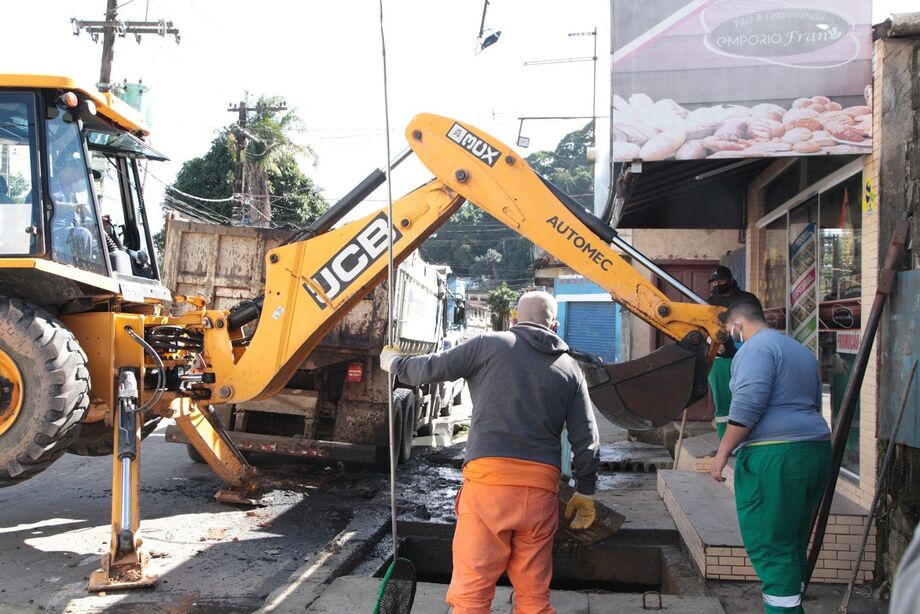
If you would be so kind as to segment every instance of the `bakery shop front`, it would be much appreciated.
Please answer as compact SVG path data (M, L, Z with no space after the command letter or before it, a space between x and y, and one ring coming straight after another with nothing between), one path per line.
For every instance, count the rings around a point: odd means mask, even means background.
M718 263L729 267L741 286L761 298L770 323L812 350L818 358L823 386L823 413L831 424L838 413L860 340L863 321L874 297L878 266L879 224L876 208L878 181L876 95L873 89L871 3L860 0L809 0L791 5L777 0L661 1L611 0L611 90L609 143L611 188L597 208L635 246L702 296L708 296L708 273ZM875 483L875 397L869 390L862 397L845 451L838 489L863 506L870 502ZM622 322L631 357L663 342L640 322ZM712 418L711 409L703 400L689 416L703 422Z

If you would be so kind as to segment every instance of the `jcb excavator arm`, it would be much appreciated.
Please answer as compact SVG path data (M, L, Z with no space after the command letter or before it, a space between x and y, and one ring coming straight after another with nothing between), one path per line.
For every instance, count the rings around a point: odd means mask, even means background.
M684 407L706 393L705 374L725 333L718 319L719 307L671 301L614 251L610 242L622 244L614 231L543 182L517 154L496 139L471 126L443 117L423 113L412 120L406 132L411 147L436 178L393 203L393 230L394 260L401 261L455 212L468 199L609 292L617 302L677 342L636 361L611 365L583 364L595 403L606 416L632 428L649 428L672 420ZM205 359L213 375L212 402L230 403L269 396L284 386L293 372L338 320L385 276L388 225L385 209L317 236L271 250L266 257L266 284L257 329L244 352L235 347L226 311L201 311Z

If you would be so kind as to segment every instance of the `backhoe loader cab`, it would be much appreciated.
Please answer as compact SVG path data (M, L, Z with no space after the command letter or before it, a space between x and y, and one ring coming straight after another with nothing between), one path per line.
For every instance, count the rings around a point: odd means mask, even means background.
M171 294L161 285L141 189L141 167L148 160L166 159L143 141L147 131L135 110L116 98L78 85L70 78L31 75L0 75L0 486L16 483L43 470L65 451L91 455L111 454L114 445L110 417L116 404L117 368L129 367L143 372L144 348L125 336L125 326L144 334L144 317L155 316ZM157 420L152 414L143 429L148 432Z
M166 159L141 140L147 133L134 110L112 96L76 86L70 79L21 75L0 76L0 261L0 278L5 294L24 299L58 314L85 311L100 297L123 294L123 300L144 303L144 297L161 300L170 298L156 281L159 277L143 199L139 166L147 160Z

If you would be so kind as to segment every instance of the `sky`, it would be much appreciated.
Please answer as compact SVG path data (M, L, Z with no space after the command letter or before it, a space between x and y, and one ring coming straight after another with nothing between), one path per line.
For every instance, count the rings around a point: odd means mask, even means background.
M303 160L302 167L333 203L386 159L383 75L378 0L295 1L287 0L121 0L118 18L125 20L171 20L180 31L181 41L146 34L139 45L130 37L116 39L113 80L144 81L153 105L150 143L171 158L171 162L151 164L147 200L156 207L163 182L170 183L184 160L204 154L220 129L237 118L226 109L245 95L281 95L306 124L295 140L315 150L317 161ZM455 117L514 146L520 126L518 117L591 116L593 99L606 100L604 50L609 48L609 3L602 0L489 0L485 28L502 31L498 44L475 54L483 4L480 0L383 0L391 151L394 156L407 145L402 131L415 113L428 112ZM103 20L106 0L46 0L6 4L0 32L4 71L70 75L91 86L98 80L101 47L85 33L74 37L70 19ZM589 120L535 120L524 121L522 133L530 138L530 148L517 148L524 155L543 149L553 149L560 138ZM415 160L406 161L393 175L394 199L430 178L430 174ZM545 65L524 65L539 60L591 58L595 37L567 35L598 29L598 84L594 92L591 61L574 61ZM875 23L891 14L917 9L917 0L876 0L872 8ZM367 207L385 207L386 192L381 189L372 195ZM155 231L162 222L156 212L150 222Z

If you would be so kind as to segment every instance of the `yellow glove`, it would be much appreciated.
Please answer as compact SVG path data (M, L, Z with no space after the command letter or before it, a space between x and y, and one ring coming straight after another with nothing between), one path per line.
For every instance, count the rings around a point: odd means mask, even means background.
M568 502L565 511L565 519L572 519L573 513L575 517L569 526L573 529L578 530L582 530L590 528L595 521L596 515L595 501L593 496L575 493Z
M381 368L388 373L392 371L393 364L395 360L403 355L398 346L388 345L381 350L380 359Z

